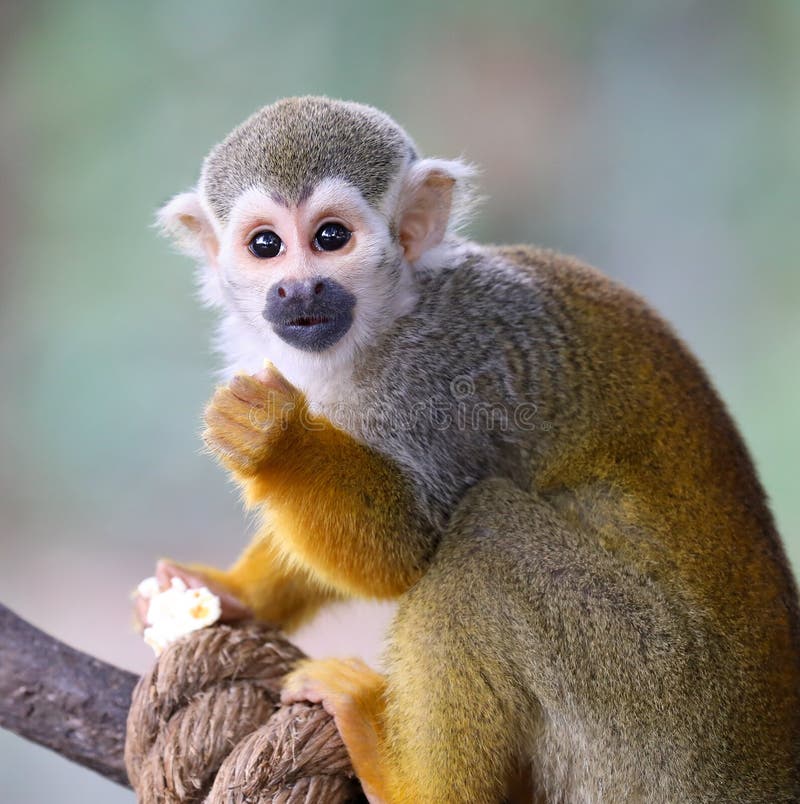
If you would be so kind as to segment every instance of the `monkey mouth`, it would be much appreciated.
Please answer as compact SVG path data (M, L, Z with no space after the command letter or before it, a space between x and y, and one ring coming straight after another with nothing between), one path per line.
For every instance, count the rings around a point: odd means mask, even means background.
M311 327L330 323L331 319L329 317L321 316L302 316L285 322L285 326L292 327Z
M289 344L304 351L321 352L338 342L348 331L352 323L352 312L349 310L335 315L311 314L301 315L272 324L273 331L283 340Z

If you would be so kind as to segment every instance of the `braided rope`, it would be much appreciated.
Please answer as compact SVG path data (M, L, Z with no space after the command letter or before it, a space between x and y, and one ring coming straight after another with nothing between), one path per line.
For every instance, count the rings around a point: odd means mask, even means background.
M194 632L168 647L151 670L140 679L133 693L127 727L125 758L128 776L141 804L267 804L340 804L364 801L345 748L330 716L317 704L279 705L281 679L304 655L274 628L250 622L239 626L220 625Z

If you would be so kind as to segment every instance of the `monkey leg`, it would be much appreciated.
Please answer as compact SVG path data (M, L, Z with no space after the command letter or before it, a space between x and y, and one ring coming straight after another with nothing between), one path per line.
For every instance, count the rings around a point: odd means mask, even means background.
M684 594L604 550L590 527L568 520L546 500L502 480L486 480L470 491L455 511L429 571L401 601L389 643L383 755L390 801L496 802L510 793L509 778L516 768L528 768L535 791L547 801L634 801L723 800L737 778L719 735L735 728L736 697L726 674L731 663L705 614L686 605Z
M620 563L597 544L591 533L566 522L549 503L502 480L479 483L458 507L428 571L401 600L390 637L385 680L351 663L309 662L287 678L287 699L307 696L320 701L334 714L356 769L374 802L496 802L511 796L522 769L541 800L667 801L695 799L720 786L709 777L724 766L712 740L703 741L710 709L700 678L714 678L713 659L681 605L645 576Z
M384 799L392 804L427 801L445 804L494 804L511 798L520 767L526 764L520 749L525 735L534 731L539 713L532 694L521 685L518 638L505 618L506 593L497 586L499 579L475 550L492 551L491 535L479 510L468 516L454 518L429 569L417 585L402 598L389 640L382 742L379 752L383 765ZM450 556L449 544L459 545L458 556Z

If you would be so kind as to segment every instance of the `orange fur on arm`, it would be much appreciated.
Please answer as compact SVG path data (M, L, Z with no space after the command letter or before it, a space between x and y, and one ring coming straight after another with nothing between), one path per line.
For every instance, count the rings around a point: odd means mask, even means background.
M411 490L397 467L390 461L322 418L302 410L287 423L287 428L272 446L256 474L247 479L246 490L249 503L265 503L270 527L282 549L342 593L382 598L396 597L421 577L436 539L417 512Z

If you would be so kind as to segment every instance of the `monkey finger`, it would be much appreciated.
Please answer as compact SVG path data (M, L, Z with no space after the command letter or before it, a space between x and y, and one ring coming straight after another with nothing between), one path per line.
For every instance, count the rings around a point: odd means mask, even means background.
M285 401L292 401L300 393L278 373L263 373L253 376L241 374L234 377L228 386L232 394L243 402L251 405L260 407L280 405Z
M253 376L263 387L270 388L275 392L288 397L294 397L300 395L301 392L286 379L287 378L271 363Z
M293 402L282 397L266 397L256 405L250 403L237 396L232 389L221 389L214 397L206 410L206 420L216 412L241 425L259 432L267 432L278 419L289 415L294 407Z
M193 566L185 566L167 559L162 559L157 562L156 569L156 577L162 589L170 587L172 578L178 578L184 582L188 588L192 589L205 587L219 598L221 609L220 622L235 622L252 618L253 614L251 609L222 584L215 580L207 573Z
M207 411L215 409L225 413L230 417L242 421L246 421L250 413L254 409L260 409L264 407L265 400L261 399L254 402L244 398L242 395L238 395L229 387L218 388L207 407Z
M216 443L255 455L263 451L269 440L268 435L274 427L274 419L262 413L255 412L245 417L229 415L227 411L223 411L218 408L211 408L206 411L205 419L206 429L202 435L208 444L209 437Z
M228 386L229 391L235 398L248 405L258 407L263 407L267 404L269 397L268 389L263 382L261 382L253 376L244 374L238 374L232 378Z
M284 680L281 697L283 704L306 700L313 702L333 702L343 700L357 699L368 690L375 691L382 689L385 684L385 678L359 659L327 659L323 660L306 660L299 663L296 667Z

